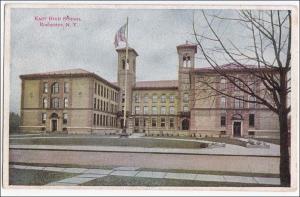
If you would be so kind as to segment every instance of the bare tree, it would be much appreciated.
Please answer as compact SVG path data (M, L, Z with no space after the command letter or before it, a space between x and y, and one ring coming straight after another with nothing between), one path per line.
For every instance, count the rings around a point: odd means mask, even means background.
M236 12L234 17L224 17L219 14L212 14L202 11L203 20L209 33L203 32L199 35L194 14L193 28L195 39L204 59L211 67L213 72L226 79L232 88L234 88L250 96L246 97L241 97L234 94L230 91L221 88L218 80L199 79L202 85L194 88L208 88L206 97L214 97L222 95L237 100L250 103L255 103L266 107L278 115L280 132L280 177L282 186L290 186L290 168L289 145L288 118L291 108L288 98L291 90L290 84L291 56L291 11L288 10L284 11L243 10ZM247 45L239 43L234 43L234 39L229 36L225 39L226 35L219 33L219 24L236 24L243 26L243 35L248 35L249 42ZM221 65L220 59L226 60L232 66L224 66L224 61ZM263 84L261 89L257 90L258 84ZM241 75L232 74L241 71ZM230 28L233 32L235 28L234 25ZM217 58L218 55L223 58ZM252 78L256 80L248 80Z

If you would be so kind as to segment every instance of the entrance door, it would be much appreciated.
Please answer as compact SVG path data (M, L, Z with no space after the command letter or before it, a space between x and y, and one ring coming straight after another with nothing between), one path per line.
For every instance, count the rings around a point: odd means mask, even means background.
M52 119L52 129L53 133L55 131L57 131L57 119Z
M233 129L233 136L236 137L241 137L241 122L234 122Z
M188 119L184 119L182 122L182 130L189 130L189 120Z

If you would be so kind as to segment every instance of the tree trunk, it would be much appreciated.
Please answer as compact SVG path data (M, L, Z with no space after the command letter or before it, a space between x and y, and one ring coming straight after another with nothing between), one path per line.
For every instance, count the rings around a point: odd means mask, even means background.
M284 114L284 112L280 114L279 113L280 127L280 177L281 185L285 187L289 187L290 185L290 163L289 146L289 142L288 123L288 117L286 111Z

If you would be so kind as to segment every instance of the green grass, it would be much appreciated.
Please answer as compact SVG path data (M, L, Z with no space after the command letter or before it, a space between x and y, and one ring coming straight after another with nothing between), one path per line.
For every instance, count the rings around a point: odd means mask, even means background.
M266 187L268 186L273 187L275 186L269 185L252 184L238 183L214 182L207 182L199 181L187 180L165 179L150 178L134 177L109 176L104 177L100 178L81 184L81 186L142 186L163 187L169 186L178 187Z
M77 174L68 173L56 172L44 171L34 170L30 170L16 169L10 168L9 171L9 185L43 185L56 181L75 176Z
M19 139L10 139L10 144L34 145L62 145L66 146L71 145L80 145L103 146L117 146L138 147L155 148L153 147L162 148L197 148L206 147L205 143L190 141L182 141L172 140L156 139L134 138L102 138L96 137L98 138L91 138L80 137L76 138L43 138L37 139L33 138Z

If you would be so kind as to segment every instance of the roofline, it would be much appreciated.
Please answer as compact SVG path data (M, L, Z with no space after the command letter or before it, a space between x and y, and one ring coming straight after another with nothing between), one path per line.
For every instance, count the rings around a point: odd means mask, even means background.
M276 71L276 68L272 69L273 68L246 68L248 69L242 68L220 68L222 69L218 69L222 72L232 72L243 73L250 72L247 70L256 71L262 70L265 71ZM214 73L218 74L218 72L213 68L209 68L205 67L207 68L195 68L192 70L190 70L190 72L195 73Z
M121 88L113 84L105 79L94 73L72 73L74 74L69 73L65 74L32 74L20 75L20 79L22 80L27 79L31 79L35 80L47 78L65 78L69 77L74 78L81 78L90 77L95 78L100 81L109 86L118 90Z
M195 44L182 44L184 45L179 45L175 48L177 48L177 52L180 48L192 48L196 51L194 52L197 53L197 45Z
M177 87L173 86L175 87L133 87L133 90L176 90L179 88Z

